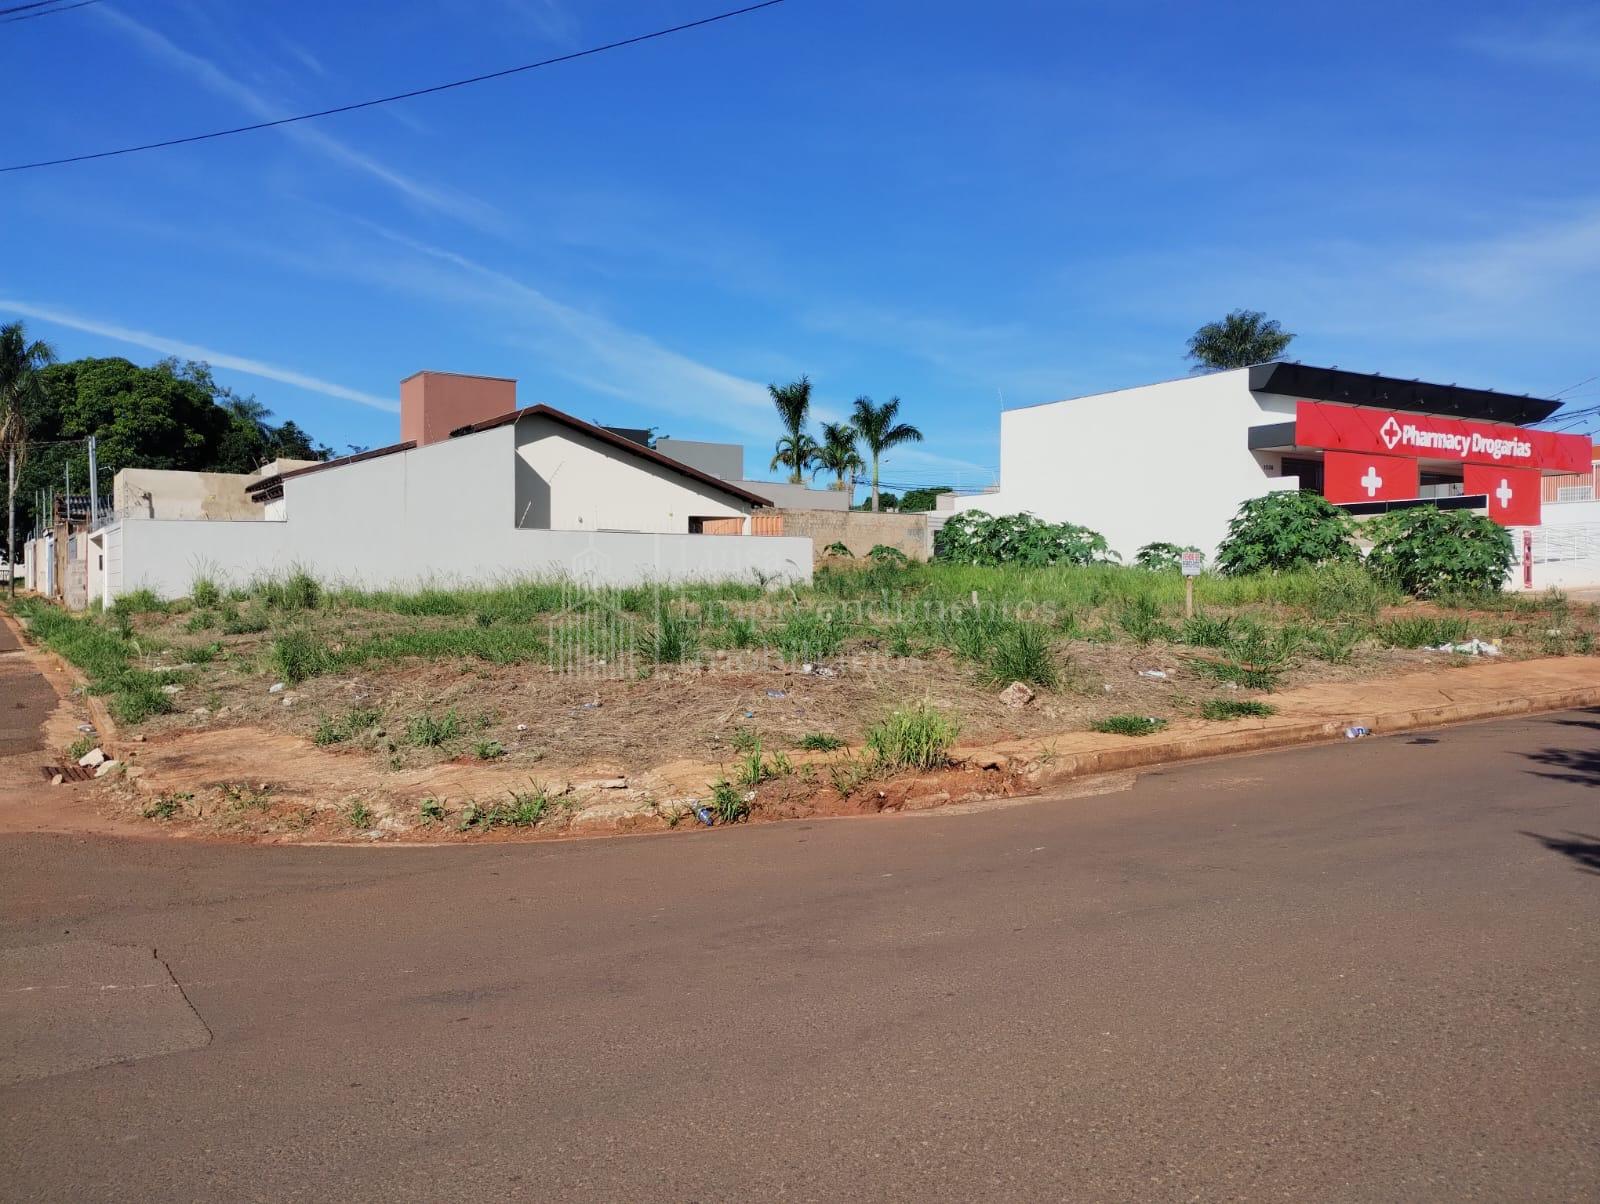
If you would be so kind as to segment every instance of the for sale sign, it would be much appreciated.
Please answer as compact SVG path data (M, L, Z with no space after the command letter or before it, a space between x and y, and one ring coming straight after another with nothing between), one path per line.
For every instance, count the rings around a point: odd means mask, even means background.
M1428 460L1440 460L1575 473L1588 472L1591 461L1591 444L1586 436L1561 434L1502 424L1477 422L1301 400L1296 407L1296 443L1300 446Z
M1202 574L1204 566L1204 554L1198 551L1182 551L1181 556L1181 570L1183 575L1187 577L1194 577Z

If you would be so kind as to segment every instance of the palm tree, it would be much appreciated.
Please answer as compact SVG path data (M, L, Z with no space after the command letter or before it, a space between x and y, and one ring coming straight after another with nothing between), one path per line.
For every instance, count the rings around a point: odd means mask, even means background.
M921 442L924 436L915 426L895 422L901 402L897 396L880 405L875 405L869 396L861 396L855 400L853 414L853 426L871 454L871 510L876 513L879 509L879 463L881 455L894 447L907 442Z
M271 428L267 420L272 416L272 411L253 396L241 397L228 390L224 390L225 408L231 416L242 424L255 429L264 442L269 439Z
M1283 331L1278 321L1267 318L1263 312L1240 309L1230 312L1224 319L1202 325L1189 340L1186 357L1198 361L1193 372L1209 372L1245 367L1278 359L1296 335Z
M811 381L803 374L799 379L784 386L769 384L768 388L786 432L777 442L770 468L787 467L790 471L789 482L795 484L802 484L804 471L815 460L819 447L815 440L803 431L809 418L811 399Z
M21 321L0 326L0 449L5 450L8 467L7 495L8 499L7 555L9 591L15 596L15 498L19 466L25 458L27 445L27 425L23 405L39 398L41 387L39 371L55 359L54 349L42 341L27 342Z
M834 474L836 479L833 487L840 491L849 491L853 503L853 484L849 480L852 474L863 471L866 466L857 449L857 433L849 422L823 423L822 430L823 438L815 459L813 478L819 472L826 471Z

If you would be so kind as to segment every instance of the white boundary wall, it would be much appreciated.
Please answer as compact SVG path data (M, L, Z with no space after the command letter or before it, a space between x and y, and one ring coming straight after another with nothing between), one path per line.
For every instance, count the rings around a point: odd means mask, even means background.
M811 574L811 540L799 538L714 536L643 533L507 530L495 546L438 535L441 543L428 554L407 555L387 542L351 539L349 544L321 537L297 541L294 523L142 520L104 529L119 548L119 574L104 577L105 597L148 587L163 598L187 597L196 576L206 576L228 586L303 570L329 585L407 589L425 586L483 585L523 578L566 579L587 584L612 586L689 581L753 580L758 572L770 581L809 582Z
M111 598L145 587L165 598L187 596L197 575L231 585L302 570L327 583L366 588L477 585L534 577L608 586L718 580L810 582L813 567L809 538L699 535L645 532L520 529L515 525L518 484L517 434L512 425L285 480L286 522L150 520L126 521L96 532L108 552L101 597Z

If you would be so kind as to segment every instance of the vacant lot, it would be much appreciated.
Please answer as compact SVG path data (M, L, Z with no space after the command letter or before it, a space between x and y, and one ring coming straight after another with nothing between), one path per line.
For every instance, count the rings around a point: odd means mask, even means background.
M1270 712L1272 691L1288 684L1379 676L1427 664L1466 663L1466 654L1428 649L1480 639L1510 658L1591 653L1598 626L1595 610L1557 596L1498 596L1422 606L1385 591L1357 567L1198 581L1196 615L1184 618L1180 576L1131 568L981 569L933 564L825 567L811 589L771 591L756 583L598 591L560 582L516 581L495 588L368 592L329 587L301 574L228 591L202 579L184 602L130 594L109 612L74 619L34 601L18 605L38 636L83 668L123 724L155 744L208 728L301 738L340 758L352 797L439 762L491 765L527 783L520 827L542 822L552 784L582 776L631 775L673 761L723 763L728 781L742 787L791 774L802 752L868 748L868 756L830 779L843 795L895 765L872 726L913 703L936 719L941 741L978 742L1093 728L1137 736L1179 716L1227 720ZM357 801L352 824L367 827L377 812ZM438 811L459 814L468 800L428 800ZM1014 681L1033 691L1031 702L1004 697Z

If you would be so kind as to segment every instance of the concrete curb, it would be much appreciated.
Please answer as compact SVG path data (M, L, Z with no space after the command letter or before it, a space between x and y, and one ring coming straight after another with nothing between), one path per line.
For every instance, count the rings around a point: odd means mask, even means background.
M1081 777L1224 756L1260 752L1345 739L1346 726L1357 725L1369 728L1374 735L1386 735L1459 723L1600 705L1600 684L1592 686L1407 710L1359 713L1336 719L1279 722L1259 721L1255 727L1233 726L1225 729L1186 734L1165 740L1149 737L1105 737L1116 742L1104 748L1047 756L1030 777L1031 783L1041 789Z

